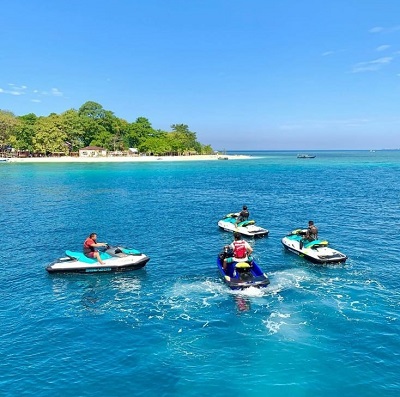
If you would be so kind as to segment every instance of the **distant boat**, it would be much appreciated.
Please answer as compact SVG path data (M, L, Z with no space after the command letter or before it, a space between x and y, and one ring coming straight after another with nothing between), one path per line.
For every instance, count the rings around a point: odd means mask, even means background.
M229 160L229 158L226 154L226 150L224 149L223 153L221 154L217 157L219 161L220 160Z
M308 158L313 158L317 157L315 155L305 154L299 154L298 153L297 158L307 159Z

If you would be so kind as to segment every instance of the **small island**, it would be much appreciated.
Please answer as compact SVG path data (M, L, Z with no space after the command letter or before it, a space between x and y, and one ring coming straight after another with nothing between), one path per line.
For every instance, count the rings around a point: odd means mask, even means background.
M112 111L106 110L97 102L87 101L78 110L70 109L60 114L52 113L47 116L37 116L32 113L21 116L15 116L12 112L0 110L0 157L13 159L46 158L63 158L61 157L96 159L114 158L157 157L162 158L166 156L174 157L205 156L217 156L211 146L202 144L197 139L196 133L191 131L186 124L171 124L171 132L153 128L149 120L144 117L137 117L134 122L129 122L116 116Z

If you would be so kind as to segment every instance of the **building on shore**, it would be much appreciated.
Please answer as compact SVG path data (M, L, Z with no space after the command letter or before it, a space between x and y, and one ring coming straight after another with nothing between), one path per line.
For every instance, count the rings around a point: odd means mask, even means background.
M95 146L88 146L81 149L79 149L79 157L106 157L107 155L107 150L101 147Z

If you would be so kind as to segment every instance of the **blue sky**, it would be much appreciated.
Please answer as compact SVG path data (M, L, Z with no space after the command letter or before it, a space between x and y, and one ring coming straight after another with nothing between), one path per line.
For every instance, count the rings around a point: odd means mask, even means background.
M400 0L184 0L67 0L47 1L14 0L2 3L0 18L0 108L21 115L32 112L38 115L62 112L72 108L77 109L87 101L94 101L130 122L141 116L148 118L155 129L170 130L170 124L187 124L202 143L212 145L214 149L251 150L375 149L400 147Z

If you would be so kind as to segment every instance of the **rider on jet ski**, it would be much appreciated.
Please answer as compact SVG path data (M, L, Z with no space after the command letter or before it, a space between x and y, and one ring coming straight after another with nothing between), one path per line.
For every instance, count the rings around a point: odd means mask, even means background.
M308 227L304 234L303 240L300 241L300 249L302 249L304 245L304 241L308 241L310 242L318 239L318 228L315 226L313 221L311 219L308 223Z
M225 247L225 251L231 250L233 257L225 257L223 261L223 270L226 271L228 263L237 262L250 262L253 260L251 254L253 250L246 240L242 240L242 235L238 232L234 232L234 240L229 246Z
M242 210L239 214L235 223L236 224L237 224L246 220L248 220L249 216L249 212L246 205L243 205Z
M107 247L107 243L98 243L97 240L97 234L95 233L91 233L88 238L84 241L83 246L83 252L85 256L93 259L97 259L97 260L100 264L104 264L100 256L100 254L96 249L96 248L101 247Z

